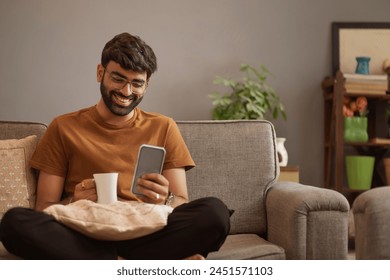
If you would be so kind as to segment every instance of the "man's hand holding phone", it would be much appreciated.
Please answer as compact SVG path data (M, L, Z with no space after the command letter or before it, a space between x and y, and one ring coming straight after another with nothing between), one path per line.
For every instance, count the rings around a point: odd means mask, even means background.
M138 180L136 181L139 193L143 194L138 197L143 201L148 203L163 204L168 196L169 188L169 183L167 179L161 174L155 173L147 173L138 178Z
M165 158L165 149L162 147L147 145L141 145L139 150L137 162L135 169L131 190L135 194L143 201L149 203L163 203L168 195L169 187L169 182L162 174L162 170Z

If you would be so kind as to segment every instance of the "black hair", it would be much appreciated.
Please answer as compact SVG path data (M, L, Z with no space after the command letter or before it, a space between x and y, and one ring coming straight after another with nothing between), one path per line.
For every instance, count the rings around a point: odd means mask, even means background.
M127 70L131 70L137 72L147 72L147 80L157 69L157 60L155 55L151 47L146 44L140 37L132 35L128 33L122 33L117 35L107 43L103 49L101 59L101 63L105 68L109 62L113 61L119 64L123 68Z

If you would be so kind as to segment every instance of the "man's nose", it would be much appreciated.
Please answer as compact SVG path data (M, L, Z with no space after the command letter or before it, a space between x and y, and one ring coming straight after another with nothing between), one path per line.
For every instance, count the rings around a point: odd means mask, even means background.
M132 87L131 83L126 83L126 85L122 88L120 92L125 96L129 96L134 93L132 91Z

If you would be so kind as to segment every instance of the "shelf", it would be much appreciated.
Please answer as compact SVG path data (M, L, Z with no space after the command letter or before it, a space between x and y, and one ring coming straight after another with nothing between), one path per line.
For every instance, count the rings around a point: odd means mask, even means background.
M376 147L381 148L386 147L390 147L390 143L379 143L371 142L371 140L368 142L344 142L344 145L348 146L352 146L369 147Z
M378 165L383 159L385 155L390 148L390 139L383 137L388 134L388 129L386 119L384 112L385 108L390 101L390 92L388 91L384 94L376 94L368 93L364 94L358 93L348 93L345 89L345 79L343 74L339 70L335 77L326 77L322 84L323 91L324 109L324 187L334 189L346 195L348 199L352 199L366 190L355 190L348 187L345 169L345 156L351 154L375 156L375 166L372 184L371 188L377 187L383 184L383 177L379 175ZM367 142L344 142L344 127L343 104L345 97L355 98L360 96L366 96L368 103L368 132L370 140Z
M349 97L355 97L364 96L368 99L377 99L390 100L390 94L361 94L351 93L345 92L344 96Z
M344 142L345 147L346 146L359 147L373 147L384 148L382 147L390 148L390 138L375 138L378 140L372 139L371 139L367 142ZM334 144L333 144L328 141L324 143L324 147L327 148L333 147Z

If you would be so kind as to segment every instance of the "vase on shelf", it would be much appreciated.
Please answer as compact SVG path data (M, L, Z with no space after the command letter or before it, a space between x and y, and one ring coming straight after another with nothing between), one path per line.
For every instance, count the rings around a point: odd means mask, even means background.
M278 157L280 167L283 167L287 166L288 160L288 153L286 149L284 143L285 145L286 138L277 137L276 140L277 147L276 145Z
M373 173L374 168L375 158L370 156L346 156L345 161L346 159L346 168L347 178L348 184L350 189L361 190L367 190L371 188L372 179Z
M369 63L371 58L369 57L356 57L357 65L355 72L357 74L363 74L368 75L369 73Z
M349 142L367 142L368 140L367 125L367 117L344 117L344 141Z

